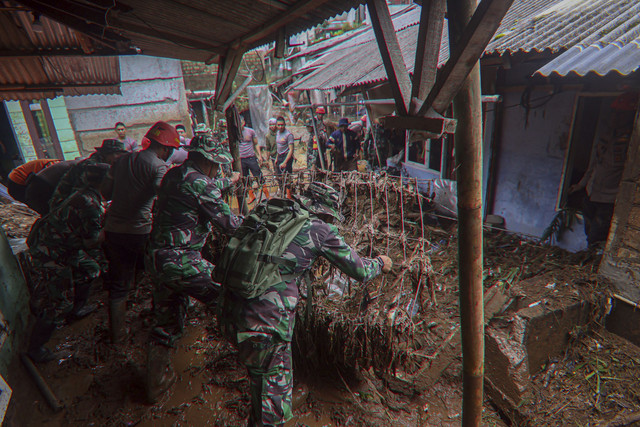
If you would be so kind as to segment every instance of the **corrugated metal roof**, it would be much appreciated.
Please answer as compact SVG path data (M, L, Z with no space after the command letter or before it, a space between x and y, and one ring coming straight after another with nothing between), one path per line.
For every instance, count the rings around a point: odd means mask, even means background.
M119 93L120 76L119 61L117 57L85 56L97 50L101 52L104 46L69 28L45 17L40 17L43 31L34 31L32 13L14 8L0 10L0 48L4 54L0 58L0 99L8 100L49 98L62 95L107 94ZM0 6L8 7L8 3L0 1Z
M311 89L321 89L325 90L366 85L387 80L386 74L372 28L369 27L366 31L330 49L327 53L316 60L307 64L305 68L315 71L294 83L292 89L306 90ZM408 70L411 74L414 68L416 44L420 14L420 8L415 6L393 17L393 21L401 50ZM439 63L443 64L448 58L448 44L446 40L446 26L445 29L445 39L441 45Z
M193 0L129 0L124 3L99 0L67 0L62 4L53 5L50 0L18 0L24 5L56 19L81 31L96 29L116 33L128 40L144 54L158 56L201 61L211 60L239 42L243 42L250 48L272 42L279 29L283 27L287 36L297 34L362 4L364 0L330 0L310 2L299 0ZM305 13L295 13L302 9Z
M503 20L493 40L488 46L483 55L538 51L564 51L575 46L567 52L565 58L549 65L550 69L544 67L538 71L553 72L555 67L563 75L572 70L572 64L579 60L579 71L605 73L614 70L624 74L636 71L640 62L637 42L629 43L640 36L640 2L636 0L516 0ZM325 54L305 66L311 73L294 83L292 89L325 89L347 88L376 83L387 79L373 32L369 30L337 45L327 50ZM413 73L419 16L419 7L415 6L404 18L415 23L396 33L409 72ZM440 66L448 59L448 42L445 25L445 33L442 40L439 61ZM597 67L593 70L585 70L590 66Z
M586 47L578 46L573 47L544 66L537 70L535 74L539 74L543 76L548 76L555 73L561 76L565 76L572 73L582 76L592 72L602 76L606 75L611 72L616 72L622 75L628 75L636 71L640 68L640 38L623 46L621 42L616 42L608 44L597 44Z
M542 51L547 50L553 52L563 51L578 44L587 46L596 43L610 43L615 42L628 43L640 35L640 3L636 0L516 0L510 9L498 30L494 39L487 47L485 54L500 54L518 52Z

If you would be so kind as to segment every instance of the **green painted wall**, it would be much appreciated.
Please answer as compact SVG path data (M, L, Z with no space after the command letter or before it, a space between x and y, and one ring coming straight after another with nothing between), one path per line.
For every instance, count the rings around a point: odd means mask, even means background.
M70 160L80 156L78 147L73 129L71 125L65 102L64 97L58 97L54 99L48 100L48 103L60 143L64 156L65 160Z
M0 349L0 374L6 376L8 365L24 340L27 329L29 313L29 293L17 259L13 254L7 240L4 230L0 229L0 310L9 328L9 334Z
M24 116L18 101L6 101L6 107L16 135L21 153L24 160L26 162L37 159L37 155L32 142Z

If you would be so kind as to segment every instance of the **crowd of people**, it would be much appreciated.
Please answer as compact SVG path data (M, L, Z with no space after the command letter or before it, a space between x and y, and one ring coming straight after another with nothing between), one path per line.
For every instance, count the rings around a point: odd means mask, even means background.
M56 328L92 314L99 307L89 303L99 277L108 291L109 336L114 346L121 347L127 342L127 304L129 293L139 285L140 273L148 276L153 286L154 324L149 333L145 387L149 403L156 402L176 381L170 357L185 327L189 297L199 300L217 320L225 336L237 347L239 360L247 366L251 391L250 425L281 425L292 417L292 388L291 341L301 278L321 256L353 278L364 282L392 268L390 257L363 258L347 245L332 222L342 220L340 192L324 184L314 181L301 195L281 194L287 198L266 200L270 210L280 205L273 200L285 200L290 211L304 214L279 254L257 254L260 262L271 263L277 273L262 291L248 296L226 287L226 278L235 279L229 272L221 272L200 253L210 234L233 236L242 228L244 217L233 212L221 193L239 183L241 177L250 175L263 184L262 166L270 165L277 176L292 172L295 139L281 116L269 122L270 131L262 148L254 131L243 122L238 143L241 171L231 171L232 160L224 121L220 121L215 132L199 125L189 141L185 127L158 121L147 131L140 145L127 135L124 123L115 124L116 138L104 140L88 158L68 161L38 160L24 164L9 175L9 194L40 212L27 240L31 262L30 305L35 321L26 352L35 363L45 363L61 356L46 346ZM364 125L352 127L346 119L341 119L336 130L330 133L319 108L308 129L308 167L353 170L361 149ZM242 233L259 240L260 229L246 226Z

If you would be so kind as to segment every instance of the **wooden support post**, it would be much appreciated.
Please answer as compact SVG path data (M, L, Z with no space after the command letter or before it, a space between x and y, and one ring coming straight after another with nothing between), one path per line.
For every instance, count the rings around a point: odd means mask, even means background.
M233 82L235 78L241 62L244 51L239 48L230 48L224 56L221 56L218 67L218 71L216 80L216 84L214 106L214 110L225 104L231 94Z
M232 106L225 111L230 152L233 158L232 167L234 171L241 173L242 170L239 152L240 130L241 127L240 118L236 107L234 103ZM238 208L240 213L244 214L248 213L248 208L245 197L243 196L244 186L237 191Z
M479 4L477 9L460 34L459 40L451 51L450 57L446 65L438 74L435 85L418 111L418 115L424 115L431 106L437 112L442 114L448 107L456 94L461 88L466 77L479 59L487 45L493 36L504 16L514 0L482 0ZM449 13L451 10L451 1L448 1Z
M411 96L411 83L395 32L387 4L384 0L367 0L367 4L380 53L391 87L396 106L396 110L398 115L406 116L409 111Z
M484 352L483 267L482 203L482 111L479 61L476 61L454 100L454 116L458 121L455 138L456 161L458 165L457 171L459 255L459 285L463 363L463 393L462 426L480 426L482 417L483 401ZM477 0L448 0L448 21L450 45L453 51L459 51L461 44L469 42L462 38L463 31L473 15Z
M445 0L425 0L422 5L415 60L415 65L411 96L412 100L415 98L422 100L426 99L433 86L435 81L440 50L445 10ZM413 102L411 104L411 112L416 113L420 106Z

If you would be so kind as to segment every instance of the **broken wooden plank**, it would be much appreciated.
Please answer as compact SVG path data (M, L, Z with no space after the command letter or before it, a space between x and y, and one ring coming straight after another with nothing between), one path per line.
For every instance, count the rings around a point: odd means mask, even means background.
M418 130L428 131L438 137L445 133L454 133L456 128L457 122L455 119L444 117L439 115L430 117L419 117L397 116L386 116L379 119L381 124L386 128L395 129Z
M442 113L446 110L461 87L469 73L476 64L498 27L501 21L514 0L483 0L479 4L471 20L464 30L444 68L439 72L434 86L429 95L418 111L418 115L424 115L431 107L437 112Z
M408 115L411 98L411 82L409 75L396 35L387 4L384 0L368 0L367 4L371 19L372 25L376 38L382 60L388 77L398 114L404 116Z
M412 101L415 97L421 100L425 99L431 90L435 82L441 43L445 12L446 8L445 0L430 0L424 2L421 11L420 23L417 42L413 80L411 95ZM417 112L419 106L412 102L411 111L413 113Z

